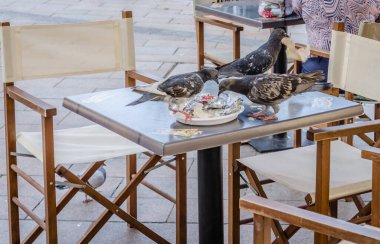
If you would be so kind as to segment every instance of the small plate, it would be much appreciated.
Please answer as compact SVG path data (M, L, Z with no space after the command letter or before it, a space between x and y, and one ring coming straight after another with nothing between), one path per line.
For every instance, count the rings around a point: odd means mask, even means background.
M186 120L184 115L180 113L178 113L175 115L178 122L189 125L208 126L213 125L217 125L230 122L230 121L235 120L238 116L238 115L244 111L244 107L242 104L241 107L239 111L234 113L222 116L212 117L197 117L193 118L190 120Z

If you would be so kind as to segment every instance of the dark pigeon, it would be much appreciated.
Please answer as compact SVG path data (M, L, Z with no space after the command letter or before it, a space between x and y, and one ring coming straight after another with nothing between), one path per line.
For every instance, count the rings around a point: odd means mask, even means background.
M315 72L296 74L265 74L241 77L233 77L222 79L219 84L219 94L228 90L245 95L252 102L257 104L264 105L265 109L258 113L251 114L248 116L266 120L275 119L275 114L279 113L279 104L286 100L293 95L295 95L306 91L313 90L313 86L324 79L324 75L322 71L315 71ZM268 116L265 116L268 106L273 107L274 113ZM320 89L325 89L330 88L330 85L322 85Z
M275 29L271 34L267 42L265 43L256 50L250 53L244 57L227 64L217 67L220 77L227 77L249 75L255 75L264 73L268 70L274 65L277 60L282 44L282 38L289 38L286 33L283 29Z
M157 83L150 86L135 87L135 91L143 93L143 96L137 100L133 102L128 104L127 106L136 105L147 101L160 100L168 96L171 97L183 97L187 98L197 94L202 90L205 82L209 80L213 80L218 83L218 71L213 68L206 68L199 71L177 75L170 77L161 83Z

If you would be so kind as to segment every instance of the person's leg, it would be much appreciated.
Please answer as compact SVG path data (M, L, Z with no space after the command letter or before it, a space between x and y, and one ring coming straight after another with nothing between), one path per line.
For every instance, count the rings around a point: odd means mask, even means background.
M310 57L307 61L302 64L302 73L312 72L314 71L321 70L324 72L326 79L321 82L325 82L327 81L328 69L329 59L325 58L315 57L311 58Z

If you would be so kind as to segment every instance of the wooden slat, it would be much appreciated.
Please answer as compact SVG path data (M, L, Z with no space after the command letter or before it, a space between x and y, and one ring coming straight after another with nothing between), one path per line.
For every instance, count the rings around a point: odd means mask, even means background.
M16 205L20 208L30 217L43 229L45 230L46 228L45 222L41 219L34 213L23 204L21 203L17 197L13 197L12 200Z
M136 155L130 155L126 157L127 162L126 167L126 181L128 185L136 173L137 169L137 159ZM137 187L131 194L127 201L127 212L133 217L137 219L137 210L138 206L137 201ZM130 225L129 225L129 227L134 227Z
M236 168L237 162L236 160L240 158L240 149L241 143L228 144L228 244L240 243L240 212L239 207L240 189L240 185L239 170Z
M302 129L298 129L294 131L294 138L293 145L295 148L303 146L302 145Z
M147 83L151 83L160 82L164 80L160 77L155 76L151 74L145 73L141 71L133 70L129 71L127 71L128 73L128 77Z
M358 134L357 136L360 138L370 146L376 145L375 144L375 142L369 137L365 134Z
M208 53L204 53L204 59L209 61L218 66L220 66L226 64L226 62L221 59L219 59L219 58Z
M233 34L233 59L235 60L240 58L240 31L234 31Z
M141 184L145 186L151 190L155 192L168 200L175 204L176 204L176 199L169 194L159 189L150 183L146 181L142 181Z
M374 107L374 119L376 120L380 119L380 104L375 104ZM375 132L374 137L374 141L378 141L380 138L380 132Z
M361 154L362 158L364 158L373 161L380 161L380 150L379 148L371 147L364 147Z
M380 232L360 226L341 220L322 215L314 212L305 210L278 202L256 196L251 195L240 200L240 207L254 214L257 214L265 217L279 220L299 227L308 229L316 232L320 232L326 235L341 239L345 239L352 242L365 244L366 243L376 243L380 242Z
M239 31L243 31L245 29L241 26L239 26L232 23L230 21L226 22L219 19L212 19L212 16L202 17L197 16L195 17L196 21L205 23L216 26L226 29L239 32Z
M201 70L204 66L205 53L204 48L204 23L200 21L196 20L196 28L197 40L197 44L198 70Z
M47 243L54 244L58 242L57 231L57 220L56 199L55 176L54 148L53 129L53 117L42 117L42 126L43 160L44 188L45 216L46 230L46 239Z
M7 92L10 97L14 99L40 114L45 117L49 117L54 116L57 114L57 109L53 106L30 94L14 86L9 86L11 87L7 87Z
M330 172L330 141L318 141L317 143L316 178L316 195L315 208L317 212L321 214L328 215L329 211L329 194ZM321 244L327 244L329 238L320 234L316 233L314 237L314 242Z
M36 189L43 194L44 194L44 188L36 181L31 177L28 175L16 165L11 165L11 169L24 179L26 181L29 183Z
M315 56L319 57L328 58L330 57L330 52L327 50L320 49L314 48L310 48L310 54L312 57ZM298 50L300 48L304 48L307 46L304 44L296 43L295 46Z
M271 223L271 219L259 215L255 215L254 218L254 244L270 244L271 242L271 227L270 229Z
M340 125L331 127L327 127L314 130L309 130L307 133L307 138L310 140L317 141L329 139L333 139L350 135L354 135L372 132L379 131L380 131L380 120L376 121L377 120L373 121L369 121L351 124Z
M186 176L187 167L186 154L180 154L176 156L176 244L182 244L187 243L187 181Z
M9 237L10 243L19 243L20 241L19 211L18 207L12 200L13 196L14 197L18 198L18 186L17 173L12 170L11 167L13 165L17 165L17 157L10 154L16 151L16 139L15 116L15 105L14 101L8 94L4 94L4 99L5 127L5 134L6 154L7 176L8 202L8 210L9 232ZM4 83L3 90L6 91L8 87L13 86L13 83ZM2 23L2 26L7 26L6 23Z
M372 170L372 202L371 209L372 211L371 216L372 214L371 225L372 225L376 227L380 227L380 160L375 160L373 161Z

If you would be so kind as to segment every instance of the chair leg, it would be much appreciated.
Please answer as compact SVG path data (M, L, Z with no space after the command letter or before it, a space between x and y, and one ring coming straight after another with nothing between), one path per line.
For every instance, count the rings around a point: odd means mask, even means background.
M254 171L246 167L245 172L248 179L248 180L252 186L257 192L259 196L266 198L268 198L261 184L259 179ZM289 243L288 238L285 233L281 226L279 221L277 220L272 220L272 228L274 233L276 237L275 243L282 243L287 244Z
M234 32L233 30L233 56L234 60L239 59L240 57L240 32L239 30L235 30Z
M330 207L330 216L336 218L338 217L338 201L336 200L334 201L332 201L329 203Z
M181 154L176 156L176 233L176 244L187 243L187 181L186 176L187 169L186 158L186 154Z
M240 190L240 186L239 169L235 168L237 161L236 161L240 156L240 149L241 143L228 144L228 204L228 236L228 244L240 243L240 211L239 206Z
M201 70L204 66L204 23L198 20L196 20L196 31L198 50L198 69Z
M128 157L127 155L126 175L127 173L126 180L127 185L129 184L133 177L136 173L136 169L137 159L136 155L129 155ZM136 190L132 192L127 202L127 212L133 217L137 219L137 187ZM132 228L134 226L128 225Z
M46 118L42 118L42 126L43 148L44 153L43 158L44 184L45 194L45 211L46 233L46 242L50 244L58 243L57 230L57 222L56 199L55 178L54 155L53 128L53 117L48 117Z
M259 215L255 215L254 218L254 244L270 244L271 242L271 219Z
M16 139L15 116L15 106L14 101L5 91L4 93L5 119L6 156L7 170L7 176L8 198L8 209L9 231L9 237L10 243L20 243L19 211L18 206L11 200L15 197L18 198L18 186L17 173L12 170L11 165L17 165L17 160L16 156L11 156L10 153L12 152L16 152ZM12 83L4 83L4 90L7 91L7 86L14 84Z

